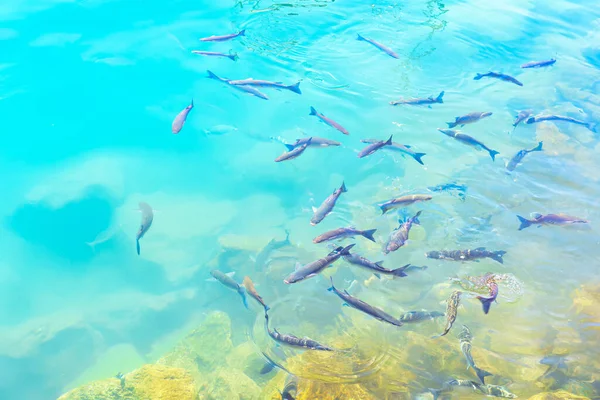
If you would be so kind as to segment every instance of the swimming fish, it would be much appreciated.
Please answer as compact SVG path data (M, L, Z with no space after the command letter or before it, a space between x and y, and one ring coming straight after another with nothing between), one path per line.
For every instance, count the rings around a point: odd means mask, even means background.
M284 240L278 241L273 239L259 252L254 260L256 270L257 269L265 267L268 263L270 256L273 251L277 250L286 246L290 246L292 244L289 240L289 231L285 229L286 237Z
M379 49L395 59L399 59L399 57L397 53L396 53L392 50L384 45L372 39L366 38L362 36L359 34L357 34L357 40L359 41L363 41L367 42L371 44L375 47Z
M371 241L375 242L373 235L377 229L365 230L358 230L353 227L349 227L345 228L340 228L329 231L322 234L313 239L313 243L320 243L326 241L337 240L358 235L362 236Z
M254 87L246 85L231 85L230 82L231 80L224 78L218 76L209 70L207 70L208 76L210 79L214 79L222 82L234 88L245 92L253 95L262 99L269 100L268 96L258 90Z
M314 226L321 222L333 209L337 201L341 194L347 192L344 181L339 189L335 189L331 195L326 198L324 202L320 205L318 209L314 207L313 208L314 215L311 219L310 224Z
M533 61L525 63L521 65L521 68L536 68L549 66L553 65L556 61L556 59L548 59L550 60L538 61Z
M215 52L205 51L193 50L192 53L195 54L206 56L219 57L225 57L230 59L233 61L235 61L240 58L238 56L236 53L227 54L225 53Z
M422 211L418 211L416 215L410 218L403 222L399 221L400 223L399 227L391 233L383 251L386 254L397 250L401 247L407 242L409 235L410 230L413 224L420 224L419 217Z
M242 283L245 288L247 293L258 302L267 310L271 308L267 305L266 305L263 299L258 293L251 279L247 276L245 276Z
M315 276L331 265L341 257L350 254L349 250L356 245L352 244L345 247L338 247L326 256L303 266L298 265L296 270L283 280L287 284L292 284Z
M491 116L494 113L490 112L473 112L462 116L456 117L454 122L448 122L448 128L452 129L453 128L460 125L462 127L465 125L474 123L479 121L484 118Z
M452 392L454 389L454 387L469 387L475 390L477 389L476 384L478 383L468 380L462 380L452 379L452 380L445 382L440 389L436 389L430 388L428 390L433 396L433 400L438 400L439 396L445 393Z
M305 143L287 152L285 152L281 155L276 158L274 162L279 162L293 159L298 157L307 149L311 142L312 137L311 139L310 137Z
M513 127L515 127L515 128L522 122L528 118L532 115L532 110L522 110L524 111L519 111L518 115L516 117L514 122L513 123Z
M283 391L280 390L281 400L295 400L298 392L297 383L297 377L289 373L286 378Z
M172 132L173 134L177 134L181 131L190 111L193 109L194 105L193 98L191 102L191 103L176 116L172 123Z
M482 149L487 150L489 154L493 161L495 161L495 157L499 152L491 149L483 143L476 139L468 135L460 133L456 131L449 129L439 129L438 127L438 131L439 131L448 136L453 138L462 143L468 145L477 149Z
M265 310L265 328L269 336L274 340L279 343L292 347L310 350L331 351L335 350L331 348L306 337L304 338L299 338L293 335L289 334L282 334L277 331L277 329L269 330L269 319L268 312L269 311Z
M218 270L213 270L209 272L213 277L213 278L221 283L225 286L236 291L241 296L243 303L246 308L250 308L248 306L245 288L237 283L232 277L234 274L234 272L228 273L226 274Z
M494 78L508 82L513 83L519 86L523 86L523 84L515 78L511 76L504 74L490 71L490 72L482 74L478 73L476 75L473 80L479 80L484 77L487 77Z
M327 289L333 292L340 298L345 302L344 305L354 308L366 314L371 316L380 321L386 322L396 326L402 326L403 324L401 321L384 312L384 311L365 302L351 295L345 290L342 292L335 288L332 277L330 277L331 283L331 287Z
M284 144L288 150L293 150L293 149L306 143L310 139L311 139L309 147L321 147L340 146L341 144L340 142L318 137L307 138L297 139L295 143L291 144Z
M489 296L477 296L477 299L482 303L482 307L485 314L488 314L492 301L496 301L499 290L498 285L493 274L489 274L486 280L485 284L489 290Z
M589 221L576 217L570 216L563 214L548 214L544 215L537 213L532 214L533 219L527 219L521 216L517 215L517 217L521 223L521 224L518 230L521 230L535 224L539 227L543 225L568 225L578 223L588 223Z
M399 152L403 154L409 155L411 157L416 161L422 165L424 164L421 158L427 153L418 153L412 150L410 145L403 145L392 141L391 145L386 146L382 149ZM365 143L369 143L373 144L379 142L377 139L362 139L361 142Z
M336 129L342 133L349 136L349 132L342 126L338 123L322 114L318 112L317 112L315 108L311 106L310 109L310 114L308 115L313 115L315 116L328 125Z
M432 195L415 194L413 195L408 195L393 199L390 200L384 203L379 206L382 211L382 215L389 211L393 209L398 208L408 207L408 206L421 201L427 201L432 199Z
M507 164L506 169L509 171L513 171L516 167L528 153L538 151L542 151L543 142L540 141L538 145L538 146L529 150L525 149L520 150Z
M387 141L377 141L368 145L368 146L361 150L358 154L358 158L362 158L370 155L377 151L385 146L391 146L392 144L392 137L391 135Z
M408 272L420 271L424 271L428 269L428 267L426 266L418 266L410 264L406 265L407 266L402 267L404 272L408 274Z
M428 105L438 103L443 104L443 97L445 93L443 90L436 98L432 96L425 98L404 99L400 100L392 101L389 103L394 106L401 105Z
M475 382L475 388L485 395L490 396L504 398L509 398L513 399L518 397L518 396L510 392L502 386L494 385L486 384L488 385L482 385Z
M453 182L451 183L443 184L432 187L428 187L429 190L433 192L441 192L443 191L451 193L456 192L458 197L464 202L466 198L466 193L467 189L468 189L466 185L458 184Z
M144 237L144 236L151 226L153 221L153 211L151 206L144 202L140 202L139 205L142 215L140 226L137 232L136 237L136 246L137 254L140 255L140 245L139 240Z
M403 277L408 276L405 272L412 264L406 264L405 266L392 270L382 267L383 261L374 262L363 257L357 254L353 253L354 254L348 254L343 256L344 260L351 264L362 267L368 270L374 274L378 279L382 275L390 275L396 277Z
M488 372L477 367L474 361L471 353L472 345L472 341L473 337L469 329L466 325L463 325L463 330L458 336L460 343L461 350L467 362L467 368L472 367L476 374L482 383L485 384L485 376L491 376L492 374Z
M404 323L414 323L421 322L427 320L431 320L445 315L444 313L436 311L410 311L405 313L400 317L400 321Z
M230 80L228 84L239 86L251 86L266 87L270 87L278 89L285 89L293 92L298 94L302 94L299 86L301 82L291 85L286 85L280 82L272 82L264 80L257 80L250 78L249 79L239 80Z
M536 116L529 117L526 121L527 124L531 124L544 121L559 121L568 122L587 127L591 132L596 132L598 126L594 123L590 123L575 119L575 118L557 115L538 115Z
M451 295L447 301L447 307L445 315L447 319L445 327L443 332L440 335L432 337L435 338L445 336L449 332L453 325L456 319L457 315L458 307L460 303L460 297L462 292L458 291L454 291Z
M230 40L235 38L239 36L245 36L245 29L234 34L230 34L217 36L212 36L204 38L198 39L201 41L205 42L212 41L216 41L220 42Z
M475 249L458 250L448 251L443 250L441 251L430 251L425 254L427 258L460 261L464 261L477 260L483 258L490 258L498 262L503 264L503 256L507 251L489 251L484 247L480 247Z

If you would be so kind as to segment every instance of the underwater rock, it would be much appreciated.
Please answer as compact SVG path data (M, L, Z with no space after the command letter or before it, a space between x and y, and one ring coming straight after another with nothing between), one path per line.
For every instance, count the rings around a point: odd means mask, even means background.
M561 390L554 392L547 392L538 394L531 397L527 400L591 400L587 397L579 396L568 392L563 390Z
M231 369L235 369L241 371L255 381L260 380L264 380L267 378L259 373L263 367L265 363L265 359L260 355L258 353L254 345L250 342L244 342L233 349L226 357L226 363Z
M336 384L305 380L307 381L300 381L298 388L298 394L295 400L313 400L317 399L322 400L349 399L356 400L376 400L379 398L372 395L368 392L359 384Z
M255 382L246 375L240 371L224 367L208 377L207 382L201 385L198 394L198 400L257 400L261 399L261 389Z

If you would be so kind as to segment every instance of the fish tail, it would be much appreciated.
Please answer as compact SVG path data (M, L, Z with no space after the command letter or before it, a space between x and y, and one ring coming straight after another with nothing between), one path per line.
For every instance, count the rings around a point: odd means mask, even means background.
M342 182L342 184L340 188L341 192L343 193L347 192L347 189L345 185L345 182Z
M393 135L391 135L387 141L386 140L385 145L392 145L392 139Z
M211 79L223 80L222 79L212 72L213 71L207 70L208 76Z
M479 368L475 366L472 366L481 382L485 385L485 381L484 381L486 376L490 376L494 375L489 372Z
M290 241L289 242L290 231L287 229L285 229L286 236L285 240L289 245Z
M518 230L522 230L532 225L531 221L521 216L517 215L517 217L519 220L521 224Z
M447 122L448 128L451 129L457 126L458 125L454 122Z
M339 253L342 255L350 255L350 249L354 247L355 245L356 244L351 244L345 247L346 248L341 249Z
M531 150L532 151L543 151L542 147L544 142L540 141L537 147Z
M476 80L480 80L483 76L482 74L478 73L477 73L475 77L472 79Z
M442 392L442 391L443 390L439 389L428 388L428 390L433 396L433 400L437 400L438 399Z
M427 154L425 153L415 153L413 157L416 161L422 165L424 165L424 164L421 158Z
M332 276L330 276L331 286L326 290L331 291L335 291L335 289Z
M92 252L96 253L95 252L95 246L93 242L86 242L86 246L87 245L91 248Z
M365 40L364 37L363 37L359 34L357 32L357 40L361 41Z
M420 221L418 217L421 215L422 211L423 210L421 210L417 212L413 218L413 222L417 224L420 224Z
M296 83L297 84L287 86L287 89L293 92L298 94L302 94L302 93L299 86L300 86L300 81Z
M445 93L446 92L442 91L440 93L435 100L436 100L437 103L443 103L443 97Z
M317 115L317 112L315 108L311 106L310 109L310 114L308 115Z
M372 230L367 230L362 232L361 235L371 241L376 242L373 236L373 234L378 230L376 229L370 229Z
M189 108L190 107L191 110L194 106L194 101L192 97L190 104Z
M501 250L499 251L495 251L490 258L502 264L503 264L503 258L502 258L506 253L506 251Z
M249 308L245 289L241 286L240 285L240 289L238 292L240 295L242 299L244 305L247 310ZM265 309L268 310L267 306L265 306Z
M270 310L270 307L268 305L264 304L263 305L263 306L265 310L266 311Z
M408 276L405 271L411 264L408 264L404 266L393 270L392 271L393 275L396 277L404 277Z
M136 242L136 246L137 254L140 255L140 249L141 251L140 246L139 239L137 239Z
M597 133L597 124L595 123L588 123L587 125L589 130L590 130L595 133Z
M294 145L290 144L284 144L284 145L288 150L289 151L293 150L295 147Z
M389 207L385 205L381 205L380 208L382 212L382 216L383 215L388 211L389 211Z
M239 58L238 54L236 53L234 53L227 56L233 61L237 61Z
M244 29L240 31L238 35L239 36L245 36L245 34L246 30Z
M492 303L494 299L491 297L489 297L477 296L477 298L482 304L482 306L484 314L488 314Z
M489 150L490 157L491 157L493 161L495 161L495 157L497 154L501 154L497 151L493 150Z

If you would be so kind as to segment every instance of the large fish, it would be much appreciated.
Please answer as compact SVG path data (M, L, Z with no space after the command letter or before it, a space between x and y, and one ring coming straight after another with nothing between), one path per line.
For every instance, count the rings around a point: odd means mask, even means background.
M489 291L489 296L477 296L477 299L482 303L482 307L485 314L489 312L492 302L496 301L499 290L498 285L495 279L495 275L489 274L487 277L485 284Z
M532 110L523 110L522 112L521 110L515 118L515 120L513 123L513 127L515 127L516 128L520 123L524 121L532 115Z
M303 266L298 266L296 270L284 279L284 283L289 284L295 283L315 276L331 265L341 257L350 254L349 251L355 244L344 247L338 247L326 256L320 259Z
M337 240L350 237L354 237L358 235L362 236L371 241L375 242L373 235L377 229L365 230L359 230L353 227L349 227L345 228L340 228L329 231L322 234L313 239L313 243L319 243L327 241Z
M392 144L392 137L391 135L387 141L377 141L368 145L357 154L358 158L362 158L370 155L377 151L385 146L391 146Z
M436 318L444 316L445 314L441 312L435 311L410 311L405 313L400 317L400 321L404 323L416 323L428 320L432 320Z
M495 157L499 152L489 148L485 144L474 138L468 135L460 133L454 130L448 129L439 129L438 127L438 131L448 136L453 138L462 143L477 149L482 149L487 150L489 154L493 161L495 161Z
M444 330L440 335L432 337L435 338L445 336L449 332L453 325L457 317L458 307L460 303L460 297L462 292L458 291L454 291L451 295L447 301L447 307L445 315L447 320Z
M412 150L410 145L404 145L394 142L389 145L382 148L385 150L395 151L404 155L408 155L423 166L424 164L421 158L427 154L425 153L419 153ZM361 142L374 144L380 142L376 139L362 139Z
M425 98L404 99L400 100L392 101L389 103L394 106L401 105L428 105L438 103L443 103L443 97L445 93L443 90L436 98L432 96Z
M248 93L265 100L269 100L268 96L261 92L253 86L243 85L230 85L231 80L224 78L218 76L209 70L207 70L208 76L211 79L217 80L226 84L231 87L239 90Z
M382 275L388 275L396 277L403 277L408 276L405 271L412 265L408 264L402 267L392 270L382 267L383 261L374 262L354 253L354 254L343 255L344 260L351 264L367 269L371 272L378 278Z
M484 118L491 116L493 112L473 112L462 116L456 117L454 122L448 122L448 128L452 129L453 128L460 125L462 127L465 125L474 123L479 121Z
M521 65L521 68L537 68L549 66L553 65L556 61L556 59L548 59L550 60L537 61L533 61L525 63Z
M194 106L193 99L192 99L191 103L176 116L172 123L172 132L173 134L177 134L181 131L190 111L192 110Z
M504 74L490 71L490 72L482 74L478 73L476 75L473 80L479 80L483 78L484 77L488 77L497 79L508 82L513 83L519 86L523 86L523 84L515 78L511 76Z
M257 291L251 279L247 276L245 276L242 283L245 288L246 292L259 303L263 306L264 309L269 310L270 308L264 301Z
M230 53L230 54L218 52L202 51L197 50L193 50L192 53L194 54L212 57L223 57L231 59L232 61L236 61L239 57L236 53Z
M144 202L140 202L139 205L142 215L140 226L137 232L136 237L136 246L137 254L140 255L140 244L139 242L141 238L143 238L146 233L150 228L152 224L153 220L153 212L152 207L148 204Z
M309 138L308 141L301 145L289 151L284 153L275 159L275 162L279 162L293 159L298 157L307 149L311 142L311 138Z
M382 44L372 39L366 38L362 36L359 34L357 34L357 40L360 41L364 41L369 43L380 50L384 52L390 56L396 59L400 59L399 58L398 54L394 52L394 51Z
M396 326L402 326L403 324L401 321L384 312L384 311L376 307L372 306L365 302L351 295L345 290L342 292L335 288L332 277L330 277L331 283L331 287L327 289L333 292L340 298L345 302L344 305L354 308L362 312L371 316L380 321L386 322Z
M268 334L272 339L281 344L296 348L311 350L330 351L335 351L331 348L306 337L300 338L290 334L282 334L277 331L277 329L269 330L269 319L268 312L269 311L265 310L265 328Z
M597 128L597 124L589 122L585 122L571 117L562 116L558 115L539 115L530 117L526 120L526 124L531 124L546 121L559 121L568 122L587 127L591 132L596 132Z
M339 142L323 138L312 136L314 137L308 138L297 139L295 143L291 144L284 144L288 150L292 150L306 143L310 140L309 147L322 147L339 146L342 144Z
M314 226L321 222L333 209L337 201L341 194L347 192L344 181L339 189L335 189L331 195L327 197L324 202L320 205L318 209L313 207L313 211L314 213L311 219L310 223Z
M533 219L527 219L521 216L517 215L517 217L521 224L518 230L524 229L532 225L538 225L538 227L544 225L569 225L577 223L588 223L589 221L576 217L570 216L563 214L548 214L544 215L537 213L532 214Z
M271 255L274 251L284 247L292 245L289 239L289 230L285 230L286 238L280 241L273 239L261 250L253 260L255 264L255 268L258 269L265 267L268 263Z
M279 89L285 89L293 92L298 94L302 94L299 86L301 82L291 85L286 85L280 82L274 82L263 80L257 80L250 78L249 79L239 80L230 80L228 84L239 86L248 86L269 87Z
M379 206L382 211L382 215L389 211L393 209L398 208L408 207L408 206L421 201L427 201L432 199L432 195L415 194L413 195L408 195L393 199L390 200L384 203Z
M214 35L212 36L199 39L199 40L204 42L213 41L221 42L230 40L240 36L245 36L245 29L238 32L238 33L223 35L218 35L220 36Z
M513 171L526 155L532 152L538 151L542 151L543 142L540 141L538 145L538 146L528 150L529 149L523 149L516 153L514 157L507 163L506 169L509 171Z
M485 383L485 376L491 376L492 374L484 370L477 367L474 361L471 353L472 347L472 341L473 337L469 329L466 325L463 325L463 330L458 336L460 343L461 350L467 362L467 368L471 367L475 371L477 376L484 385Z
M315 108L311 106L310 109L310 114L308 115L313 115L315 116L328 125L336 129L342 133L346 135L349 135L349 133L345 128L335 121L318 112L317 112Z
M503 257L506 253L506 251L489 251L484 247L480 247L475 249L458 250L448 251L444 250L440 251L430 251L425 254L427 258L460 261L466 261L477 260L483 258L490 258L498 262L503 264Z
M248 307L245 287L240 285L231 277L235 274L232 272L226 274L218 270L213 270L209 272L213 277L213 278L221 283L225 286L231 289L236 291L241 297L244 305L247 309Z
M420 224L419 217L422 211L418 211L416 215L410 218L403 222L400 221L399 227L393 231L390 235L383 251L386 254L397 250L401 247L407 242L409 235L410 230L413 224Z

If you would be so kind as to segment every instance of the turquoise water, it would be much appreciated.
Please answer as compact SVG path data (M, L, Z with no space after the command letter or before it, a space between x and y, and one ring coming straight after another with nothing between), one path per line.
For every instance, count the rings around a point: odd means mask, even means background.
M238 282L248 274L272 308L272 320L288 333L300 318L331 332L331 316L347 317L337 330L353 329L347 321L359 312L341 308L341 301L326 291L328 279L323 276L289 286L282 283L297 261L303 264L326 255L330 249L311 240L328 229L353 225L361 229L377 228L377 246L360 237L353 240L359 253L390 268L410 263L429 266L425 272L398 280L363 284L370 275L341 261L332 274L341 287L356 279L363 299L395 315L410 309L432 309L449 296L448 277L511 272L523 287L523 295L500 299L485 316L477 299L464 298L457 325L468 322L477 333L493 337L487 347L510 359L520 356L516 347L535 344L537 351L527 353L536 361L546 355L548 333L575 329L569 313L574 289L597 278L600 240L595 222L600 220L598 136L585 127L558 121L511 127L518 110L564 115L588 122L600 123L600 11L594 1L472 1L378 2L298 0L280 4L263 1L202 2L10 0L0 6L0 126L3 133L0 161L2 181L0 255L0 399L51 399L76 386L152 362L212 310L226 310L241 341L252 325L261 347L267 346L259 307L244 310L237 295L209 279L209 269L235 270ZM381 216L377 204L402 194L429 193L426 188L453 181L468 186L464 201L450 193L434 193L431 201L408 207L406 216L424 210L407 246L385 257L380 249L399 218L397 211ZM436 131L448 121L473 111L491 111L493 116L461 129L501 153L495 160ZM259 88L270 98L266 101L207 78L207 70L229 79L255 78L300 85L303 94ZM507 251L502 265L488 259L474 264L425 259L425 251L483 247ZM570 214L592 222L578 229L554 227L519 229L516 214L527 216L533 212ZM423 167L408 157L383 150L359 160L360 139L385 139L393 134L394 140L426 154ZM342 146L309 150L293 161L273 162L285 149L273 136L289 142L312 135L339 141ZM312 212L343 180L347 187L333 213L315 228L309 224ZM293 246L268 265L254 265L252 260L271 239L283 240L288 229ZM139 201L152 205L155 221L141 242L141 256L135 253L135 234L140 224ZM443 105L391 107L388 102L404 98L435 96L445 90ZM519 149L534 147L543 140L544 152L529 154L511 175L503 166ZM178 136L171 133L171 121L193 98L195 106ZM523 87L493 79L472 80L474 75L491 70L506 73L523 82ZM348 137L309 115L311 106L346 127ZM243 30L247 35L225 42L200 43L199 38ZM357 33L385 44L400 55L396 60L357 38ZM192 55L192 50L236 52L240 60ZM556 58L554 67L520 70L521 63ZM599 351L596 335L579 348L580 356ZM441 330L444 321L422 328L432 334ZM572 354L585 370L598 371L594 366ZM494 350L495 342L514 341L514 354L506 343ZM375 331L379 323L364 317ZM489 225L477 221L491 215Z

